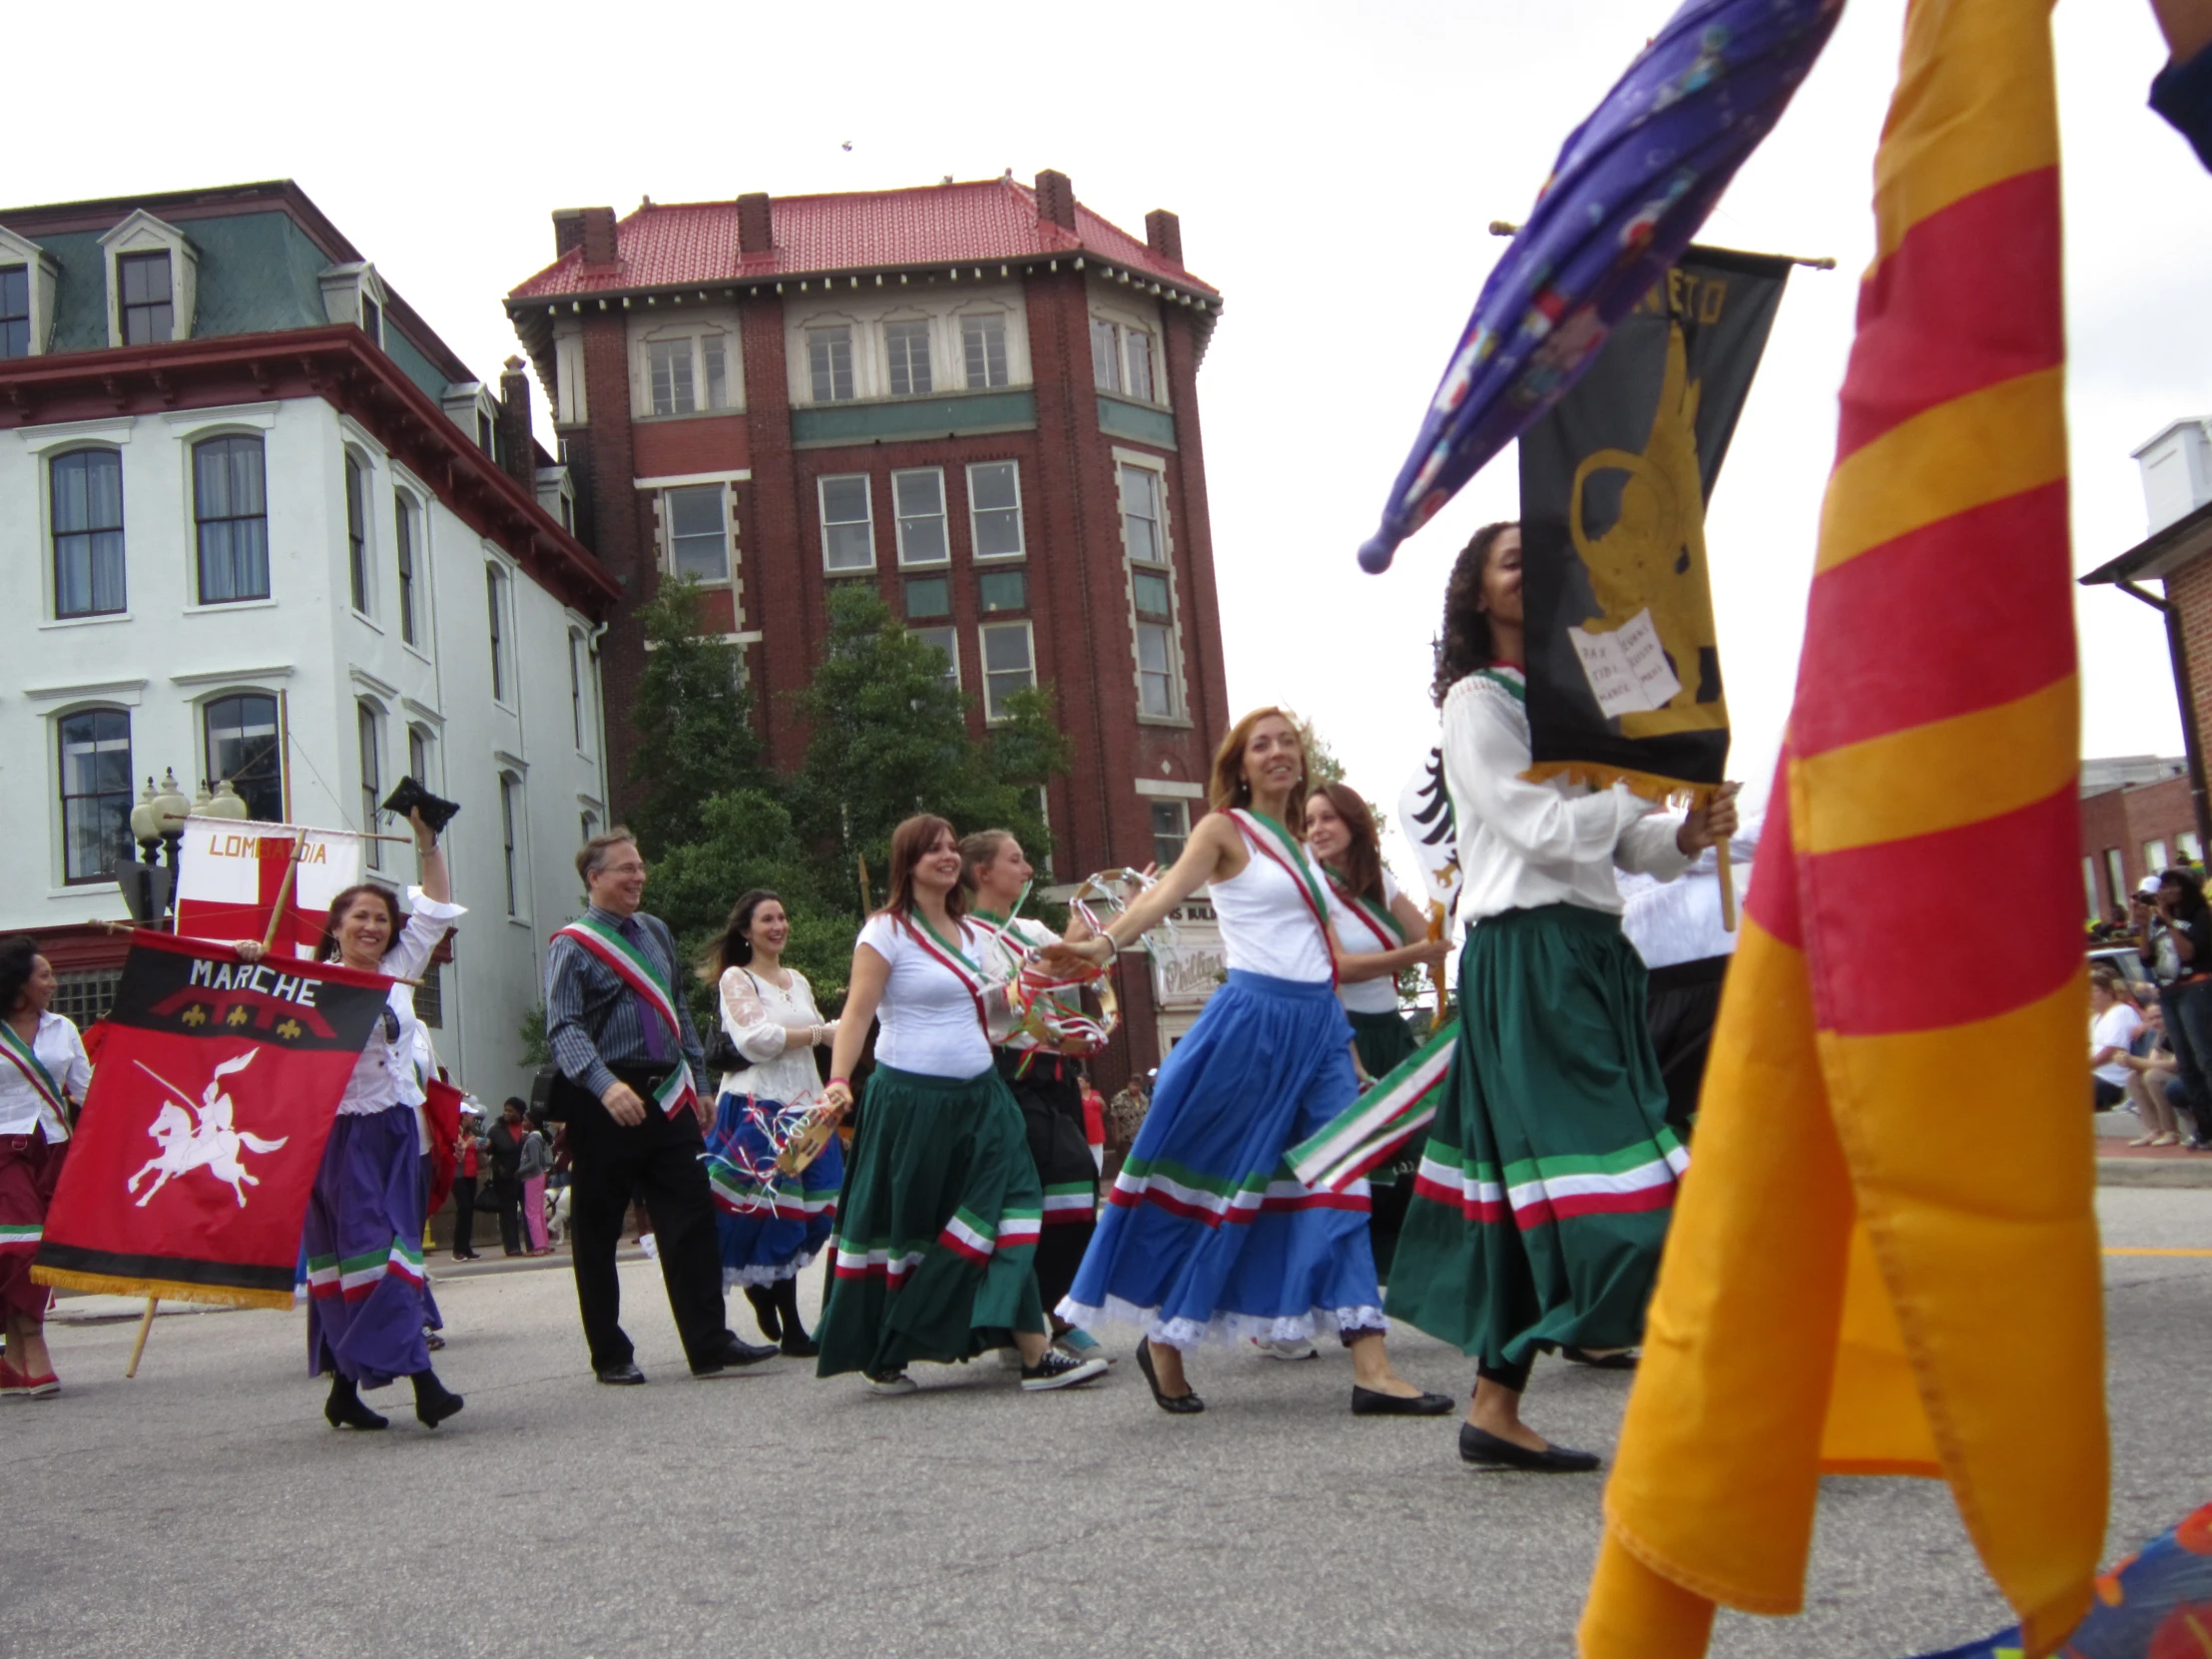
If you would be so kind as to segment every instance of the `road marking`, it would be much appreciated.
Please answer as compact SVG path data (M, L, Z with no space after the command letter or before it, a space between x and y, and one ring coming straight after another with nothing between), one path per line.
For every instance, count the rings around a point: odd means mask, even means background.
M2212 1258L2212 1248L2103 1247L2104 1256L2122 1257Z

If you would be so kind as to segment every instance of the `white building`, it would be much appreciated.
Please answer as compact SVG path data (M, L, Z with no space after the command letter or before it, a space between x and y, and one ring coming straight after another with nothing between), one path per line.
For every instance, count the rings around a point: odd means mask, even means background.
M545 937L580 908L574 849L606 822L607 780L594 645L619 590L570 532L566 477L531 441L520 373L494 398L292 185L277 185L0 212L0 562L11 601L0 613L0 771L17 875L0 894L0 932L35 932L66 978L69 1012L98 1014L120 963L122 941L89 924L126 913L110 871L134 852L127 817L147 779L232 780L259 818L361 829L403 773L463 807L446 836L462 922L454 960L418 998L454 1078L491 1100L523 1089L521 1022L537 1004ZM375 842L376 876L402 885L416 877L411 847Z

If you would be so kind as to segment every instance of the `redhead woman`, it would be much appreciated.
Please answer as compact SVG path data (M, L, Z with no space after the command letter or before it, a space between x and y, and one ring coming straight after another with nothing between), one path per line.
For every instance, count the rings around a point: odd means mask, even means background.
M1339 1000L1325 885L1300 844L1309 784L1302 738L1282 710L1264 707L1238 721L1216 755L1210 804L1176 864L1099 934L1048 950L1048 964L1103 966L1206 883L1226 947L1230 977L1160 1068L1156 1090L1061 1316L1084 1328L1107 1316L1138 1322L1146 1333L1137 1358L1161 1409L1185 1415L1204 1409L1186 1375L1185 1355L1207 1339L1298 1343L1333 1328L1352 1352L1355 1414L1443 1414L1452 1402L1397 1378L1386 1358L1382 1300L1368 1234L1366 1182L1343 1195L1312 1192L1282 1168L1285 1149L1323 1126L1358 1096L1351 1029Z
M30 1280L30 1271L70 1138L70 1105L83 1099L91 1077L85 1050L74 1023L49 1008L57 983L54 969L27 935L0 941L0 1322L4 1322L6 1350L0 1361L0 1398L51 1397L61 1389L42 1334L50 1292Z

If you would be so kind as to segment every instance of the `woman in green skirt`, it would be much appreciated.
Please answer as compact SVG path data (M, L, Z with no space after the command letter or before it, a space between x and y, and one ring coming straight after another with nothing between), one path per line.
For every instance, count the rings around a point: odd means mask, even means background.
M1397 976L1409 967L1439 974L1448 946L1426 937L1426 921L1383 866L1376 818L1364 798L1342 782L1316 785L1305 806L1306 845L1327 883L1330 918L1338 954L1338 996L1353 1027L1356 1056L1367 1079L1381 1079L1413 1053L1417 1044L1398 1006ZM1388 1283L1397 1239L1410 1198L1418 1149L1415 1145L1397 1160L1370 1172L1373 1204L1369 1229L1379 1280Z
M911 1393L910 1361L964 1362L986 1348L1017 1347L1024 1390L1051 1390L1089 1382L1107 1371L1103 1360L1077 1360L1050 1348L1034 1267L1044 1199L1019 1109L998 1074L983 1017L982 937L963 918L962 858L950 824L925 814L899 824L891 839L887 901L860 932L824 1100L841 1114L853 1104L848 1078L873 1020L882 1024L837 1211L831 1290L818 1332L820 1377L858 1371L877 1394Z
M1533 783L1524 678L1519 525L1486 525L1459 555L1447 588L1432 691L1442 711L1444 776L1455 816L1466 939L1460 959L1458 1044L1415 1182L1386 1303L1387 1311L1476 1358L1478 1382L1460 1436L1460 1456L1474 1465L1566 1473L1596 1468L1595 1455L1554 1445L1521 1421L1520 1404L1535 1354L1552 1349L1595 1363L1632 1364L1685 1154L1664 1122L1666 1095L1645 1025L1645 968L1621 932L1614 865L1670 880L1737 826L1732 787L1686 818L1661 814L1621 785L1600 792L1562 779Z

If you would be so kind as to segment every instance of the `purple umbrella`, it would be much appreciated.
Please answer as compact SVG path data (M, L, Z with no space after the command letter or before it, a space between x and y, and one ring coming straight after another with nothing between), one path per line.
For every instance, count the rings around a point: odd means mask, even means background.
M1632 308L1680 256L1739 167L1770 130L1822 50L1842 10L1843 0L1687 0L1564 147L1531 215L1487 280L1387 503L1380 530L1360 550L1360 563L1372 573L1387 569L1397 545L1434 515L1480 467L1539 418L1591 362L1613 323Z

